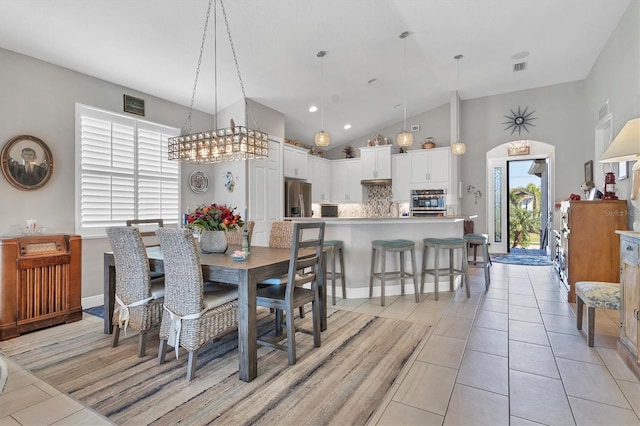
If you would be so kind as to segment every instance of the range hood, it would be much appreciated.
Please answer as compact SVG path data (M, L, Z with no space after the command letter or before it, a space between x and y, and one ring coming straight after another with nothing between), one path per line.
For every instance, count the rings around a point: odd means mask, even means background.
M361 180L361 185L366 186L385 186L393 184L391 179L368 179L366 180Z

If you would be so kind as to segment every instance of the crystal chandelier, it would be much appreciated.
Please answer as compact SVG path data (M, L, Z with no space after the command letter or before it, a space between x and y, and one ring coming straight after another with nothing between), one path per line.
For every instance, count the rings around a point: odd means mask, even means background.
M457 155L463 155L466 151L466 145L462 141L458 140L452 144L451 147L452 154ZM463 58L463 55L459 54L453 57L457 62L457 74L456 97L456 103L457 101L459 106L458 90L459 90L459 63L461 58ZM459 123L460 119L459 116L460 114L458 105L456 116L457 136L459 139L460 128Z
M403 87L403 98L404 96L403 105L403 114L404 118L403 127L402 131L398 134L397 139L398 146L403 147L410 147L413 143L413 134L406 130L406 39L409 35L409 31L403 31L399 36L403 41L403 80L404 78Z
M323 59L326 54L326 51L319 51L316 56L320 58L321 62L321 102L320 106L321 124L321 130L315 134L314 141L315 145L322 147L327 147L330 143L330 138L329 134L324 131L324 118L323 113L324 109L323 107L324 99L323 80L324 82L323 73Z
M186 134L168 139L168 160L175 160L186 163L215 163L268 157L268 137L266 133L243 126L237 126L232 119L228 128L217 128L217 96L218 92L217 83L217 58L215 58L214 75L215 86L214 109L214 130L191 133L191 118L209 20L213 2L214 26L214 57L217 49L217 16L214 0L209 0L201 43L200 52L190 106L185 126L189 129ZM247 99L240 71L223 1L219 0L232 53L245 105L245 123L249 124L247 114L248 108Z

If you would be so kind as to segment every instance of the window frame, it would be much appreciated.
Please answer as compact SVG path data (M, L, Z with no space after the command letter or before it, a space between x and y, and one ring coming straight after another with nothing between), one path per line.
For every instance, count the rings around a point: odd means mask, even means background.
M168 160L167 147L167 138L180 135L180 129L85 105L76 103L75 114L75 232L84 237L105 237L107 226L125 226L127 219L140 219L163 218L165 225L179 225L180 211L181 168L179 163ZM117 140L123 149L121 155L133 155L132 161L120 167L113 161L114 147L114 136L112 130L108 137L109 145L104 151L111 157L103 161L98 156L96 160L101 165L90 164L86 168L82 158L84 145L83 134L83 117L101 121L107 121L125 130L132 129L132 133ZM92 225L83 214L86 194L83 184L87 171L97 179L103 181L98 183L98 191L102 190L101 186L107 186L105 195L123 200L125 208L120 212L113 208L113 201L109 201L108 217L95 219L97 223ZM127 183L119 191L114 188L113 177ZM159 213L144 212L144 203L154 209L159 208ZM150 183L151 193L145 191L141 181ZM154 146L153 136L160 137L161 143ZM144 151L147 155L140 159L140 148L148 148ZM161 149L159 157L152 152L155 148ZM153 197L153 191L158 191L158 197ZM126 146L129 141L134 145L130 148ZM112 163L105 166L101 163Z

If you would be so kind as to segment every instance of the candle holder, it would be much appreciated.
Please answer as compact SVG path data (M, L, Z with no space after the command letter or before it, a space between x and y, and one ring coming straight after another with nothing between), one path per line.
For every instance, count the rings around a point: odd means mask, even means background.
M242 251L244 251L247 255L250 253L249 248L249 237L248 228L246 224L243 228L242 235Z

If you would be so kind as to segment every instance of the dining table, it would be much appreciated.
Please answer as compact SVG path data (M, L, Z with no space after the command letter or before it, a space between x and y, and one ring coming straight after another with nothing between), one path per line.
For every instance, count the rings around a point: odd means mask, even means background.
M257 377L257 306L256 302L258 283L266 279L287 274L292 249L252 246L245 261L236 261L228 254L220 253L199 253L204 281L213 281L236 285L238 289L238 331L239 377L242 381L249 382ZM113 330L112 319L114 309L116 272L113 252L104 252L104 334L111 334ZM327 330L327 313L324 256L322 256L318 286L320 295L321 331ZM160 246L151 246L146 249L151 271L163 272L163 254ZM227 252L231 253L241 248L230 245Z

